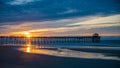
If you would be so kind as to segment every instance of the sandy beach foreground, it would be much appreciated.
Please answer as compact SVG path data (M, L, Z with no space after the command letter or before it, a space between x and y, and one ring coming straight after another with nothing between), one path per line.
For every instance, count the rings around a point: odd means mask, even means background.
M0 49L0 68L119 68L120 66L120 60L100 59L87 58L83 58L67 57L61 57L49 55L39 54L35 53L34 55L34 53L30 53L19 51L15 49L17 47L13 47L5 46L7 47L1 46ZM118 58L119 56L118 51L114 51L112 54L116 53L115 54L116 57L118 54ZM95 52L95 50L91 51L93 50L89 50L87 49L87 52L89 51L90 52ZM104 51L106 50L102 51L105 53L110 52L112 51ZM85 51L86 51L86 50L82 49L80 50ZM73 50L75 50L74 48ZM100 53L100 50L99 51Z

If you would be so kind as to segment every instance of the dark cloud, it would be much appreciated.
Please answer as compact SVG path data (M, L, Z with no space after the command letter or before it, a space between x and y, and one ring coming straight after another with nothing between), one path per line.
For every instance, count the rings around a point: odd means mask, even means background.
M117 0L38 0L34 0L31 2L23 4L17 4L19 5L14 4L10 4L16 0L0 0L0 21L1 23L10 22L16 22L33 21L43 21L48 20L61 19L66 18L81 17L90 15L103 14L103 15L116 14L120 13L119 6L120 8L119 2L118 4ZM74 10L76 11L71 11Z

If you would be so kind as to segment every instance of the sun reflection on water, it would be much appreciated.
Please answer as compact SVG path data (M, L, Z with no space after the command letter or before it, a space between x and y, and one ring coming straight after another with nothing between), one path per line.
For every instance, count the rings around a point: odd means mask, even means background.
M28 52L29 54L30 50L30 47L29 46L26 48L26 52Z
M37 46L27 45L28 46L20 49L18 50L28 53L39 54L43 54L55 56L64 57L68 57L81 58L95 59L109 59L116 60L120 60L120 58L113 56L109 56L105 55L102 53L97 53L87 52L77 51L66 49L58 49L54 50L53 48L53 50L49 48L45 49L46 48L41 48L41 46Z

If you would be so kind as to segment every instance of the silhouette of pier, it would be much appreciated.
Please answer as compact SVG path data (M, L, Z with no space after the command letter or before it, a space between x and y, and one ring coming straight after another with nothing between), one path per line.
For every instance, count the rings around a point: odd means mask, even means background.
M62 43L71 43L71 42L75 43L86 42L99 43L100 42L100 38L99 34L95 33L95 34L92 35L94 36L66 36L56 37L58 36L50 37L31 37L28 42L28 39L27 37L22 37L8 36L9 37L5 36L0 36L0 44L27 44L29 41L29 43L34 44L47 44Z

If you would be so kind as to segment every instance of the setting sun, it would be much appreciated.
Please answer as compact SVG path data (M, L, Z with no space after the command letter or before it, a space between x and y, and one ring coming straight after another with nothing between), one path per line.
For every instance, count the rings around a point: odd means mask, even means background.
M30 33L28 32L24 32L24 33L26 36L27 37L31 37Z

